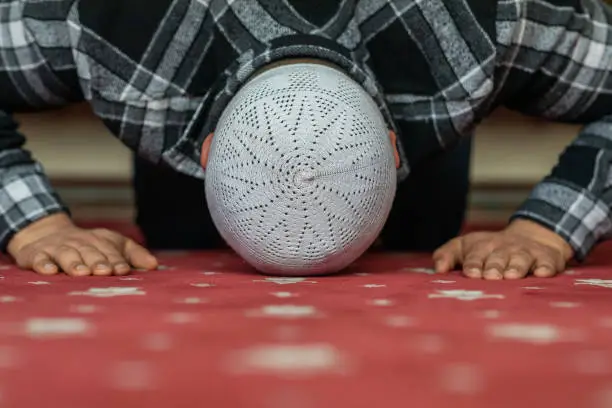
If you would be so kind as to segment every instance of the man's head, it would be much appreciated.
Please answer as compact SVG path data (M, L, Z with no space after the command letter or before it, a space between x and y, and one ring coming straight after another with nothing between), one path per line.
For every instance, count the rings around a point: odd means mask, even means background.
M331 273L342 269L363 254L378 236L389 214L396 189L396 168L399 164L393 132L389 130L375 103L362 87L343 72L325 64L296 61L271 67L255 75L236 95L221 116L214 135L207 138L202 147L202 164L206 169L206 197L213 221L226 242L249 263L261 272L279 275L302 275Z

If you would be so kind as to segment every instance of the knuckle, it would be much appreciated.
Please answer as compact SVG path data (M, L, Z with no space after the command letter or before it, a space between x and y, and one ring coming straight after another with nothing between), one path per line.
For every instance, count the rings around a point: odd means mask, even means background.
M112 264L113 268L124 267L127 265L130 265L124 260L118 260L114 262L112 262Z
M472 239L474 240L470 240L465 247L469 248L469 251L472 251L484 248L491 243L491 240L487 239Z
M112 252L114 253L106 254L105 255L109 262L113 264L121 263L125 263L125 259L119 254Z
M116 243L110 242L105 242L101 247L101 251L107 255L111 256L109 255L117 256L119 255L121 251L120 247Z
M530 263L529 261L525 259L515 258L516 259L511 259L508 264L509 267L516 268L525 268Z
M465 239L469 239L477 241L489 240L491 236L491 232L475 232L465 235Z
M483 261L488 264L497 264L506 263L508 258L504 256L502 255L504 254L495 254L497 255L492 255L488 257Z
M483 263L484 262L473 259L467 259L463 264L464 268L478 268L482 266Z
M551 259L558 260L563 260L564 257L562 251L559 249L549 249L548 253L551 258Z
M479 249L473 249L469 251L465 254L465 259L469 261L470 260L481 260L485 258L489 254L492 252L481 248L477 248Z
M493 260L491 261L487 261L486 264L485 263L487 269L504 269L505 267L505 263L498 260Z
M511 243L507 245L506 245L504 249L508 253L515 255L526 251L523 245L516 243Z
M94 231L94 236L99 240L105 242L107 246L116 247L120 245L124 245L125 237L113 231L106 229L99 229Z
M87 243L89 244L83 244L77 247L80 252L97 253L99 252L99 249L95 246L91 244Z
M498 236L493 239L483 243L483 250L493 253L506 252L512 244L507 239Z
M507 258L509 252L508 248L499 247L492 250L489 254L488 259L493 260L498 260Z
M59 255L71 253L74 251L74 248L70 245L67 243L61 243L63 244L59 244L55 250Z
M480 252L489 254L494 253L500 250L504 247L504 241L499 239L492 239L494 240L489 240L485 241L480 245L479 250Z
M539 245L528 245L530 246L526 246L527 250L532 256L536 257L540 257L548 255L545 253L548 252Z
M80 240L83 245L93 245L98 239L96 235L95 235L90 231L85 231L79 238L79 242Z
M548 250L544 248L539 247L535 247L530 251L534 257L538 259L544 260L546 259L551 260L555 258L555 254L554 250Z
M515 247L517 248L512 248L512 249L511 253L513 257L532 257L532 254L528 247L520 246Z
M85 245L84 241L80 239L72 237L72 238L64 240L62 243L62 246L65 246L69 248L76 249L80 248Z
M505 269L506 265L506 263L504 262L495 261L491 262L485 262L484 265L484 269L492 269L501 270Z
M481 263L484 261L484 257L475 256L472 254L468 254L463 260L463 264L477 263Z
M88 243L91 247L95 248L95 250L103 253L107 253L113 250L113 245L108 241L104 239L100 238L96 236L92 236Z
M483 259L469 258L464 261L463 264L464 267L480 267L483 265L484 261Z

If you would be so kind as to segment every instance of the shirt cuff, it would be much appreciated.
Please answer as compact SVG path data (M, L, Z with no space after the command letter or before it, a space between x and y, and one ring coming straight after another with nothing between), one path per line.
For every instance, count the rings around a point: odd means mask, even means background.
M5 253L9 242L15 234L31 224L47 216L57 213L69 213L68 209L51 187L49 182L44 175L34 173L21 176L12 180L5 182L0 191L0 250Z
M511 221L518 218L528 219L552 230L568 242L574 251L574 258L579 261L583 261L598 242L612 231L612 221L609 207L604 202L593 195L590 191L560 182L552 181L544 181L536 186L530 196L512 216Z

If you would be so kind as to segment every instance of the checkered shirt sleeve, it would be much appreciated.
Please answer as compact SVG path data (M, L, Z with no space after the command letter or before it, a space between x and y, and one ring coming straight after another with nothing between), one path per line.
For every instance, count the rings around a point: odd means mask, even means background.
M499 2L497 28L499 49L498 76L508 85L500 91L507 106L524 113L567 123L585 124L575 141L561 154L557 166L535 187L530 196L511 218L526 218L544 225L563 237L572 245L577 260L583 260L598 241L610 237L612 232L612 118L609 114L612 100L612 8L598 0L505 0Z
M33 222L51 214L61 212L69 212L53 189L41 166L24 147L25 139L19 132L17 124L9 112L64 105L70 98L70 93L58 77L56 67L51 67L48 62L45 47L52 53L60 57L55 60L54 64L65 65L58 70L70 70L70 64L63 64L71 59L69 47L61 47L62 39L49 37L42 40L31 34L23 18L25 3L21 1L2 1L0 3L0 110L0 141L0 249L5 251L8 243L14 234Z

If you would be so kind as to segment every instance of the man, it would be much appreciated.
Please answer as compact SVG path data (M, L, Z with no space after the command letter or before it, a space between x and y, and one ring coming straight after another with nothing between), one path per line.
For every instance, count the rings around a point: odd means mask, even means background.
M612 11L597 0L508 0L495 3L478 0L430 0L426 2L381 0L364 2L300 1L168 2L113 2L94 0L84 3L65 1L1 2L0 107L8 112L57 106L85 99L115 135L142 157L203 181L206 173L200 162L204 141L228 103L250 76L270 63L289 58L313 58L332 63L363 85L397 133L400 184L444 148L448 149L470 135L476 125L498 105L554 120L588 124L563 154L554 170L533 192L502 232L469 234L451 241L434 253L437 271L445 272L460 264L468 277L489 279L520 278L530 273L544 278L558 273L572 257L582 260L599 240L609 237L612 227L610 216L610 105L612 44L607 35L612 22ZM44 273L63 271L76 275L127 273L131 267L155 268L155 259L143 248L109 231L83 231L72 225L66 210L52 190L40 167L21 148L23 141L10 117L4 116L0 160L1 241L20 266Z
M176 173L142 160L136 162L135 183L138 223L150 249L216 249L226 242L252 264L257 264L269 274L292 275L330 273L334 257L338 263L334 269L345 267L371 245L370 239L378 237L377 249L432 251L456 235L460 229L465 211L469 176L470 138L466 138L459 147L429 160L411 173L409 178L398 186L378 177L388 171L395 182L397 163L388 169L372 153L391 136L382 118L379 133L367 124L377 122L378 108L368 109L369 95L347 75L333 65L317 59L283 59L256 72L232 99L232 106L226 108L237 120L217 122L215 140L228 133L227 150L231 152L230 167L225 162L226 154L222 154L224 174L232 167L232 180L225 180L207 165L212 136L207 137L203 145L206 151L201 161L206 171L206 186L210 197L205 196L201 181ZM310 171L323 171L329 175L308 186L303 182L296 188L282 173L271 168L285 156L308 158L298 161ZM308 192L311 211L306 217L291 193L279 195L270 201L252 187L257 185L261 189L274 184L276 190ZM239 228L246 236L241 240L223 226L225 219L233 219L237 207L242 217L257 220ZM338 202L337 192L329 192L336 183L344 191L360 192ZM389 215L384 210L386 189L394 209ZM359 165L340 168L339 164L352 156ZM249 117L266 123L272 132L248 122ZM228 185L237 187L219 197L212 193ZM258 211L264 203L269 205L268 210L281 207L281 213ZM317 156L327 161L317 166L310 148L316 148ZM270 267L270 259L261 263L256 259L266 254L277 259ZM234 208L224 216L210 217L227 207ZM258 162L242 166L254 153ZM302 169L296 164L290 168L298 177ZM280 224L286 224L284 234L275 235ZM371 201L377 205L366 206L369 192L374 192ZM354 108L363 108L356 118L350 115ZM310 256L306 257L297 247L309 248ZM379 165L367 167L363 166L372 158ZM245 253L244 248L252 247L256 241L262 245ZM389 161L396 162L396 155L389 150ZM339 217L350 210L350 220ZM274 248L275 239L283 242L280 247ZM208 212L202 209L202 202L208 203ZM360 94L352 100L342 96ZM241 95L248 95L249 101L242 101ZM308 86L300 81L307 76ZM365 185L355 180L370 180ZM331 139L335 143L320 143ZM333 242L342 244L335 249ZM227 197L236 191L235 198ZM263 139L255 136L262 132ZM299 112L312 112L300 116ZM347 238L352 234L360 238Z
M398 185L394 205L376 248L385 250L430 252L457 235L461 229L465 217L469 185L472 138L465 138L455 147L440 153L413 170L407 179ZM154 250L204 250L221 248L225 245L208 212L202 209L206 200L201 180L174 171L164 166L157 165L135 155L133 159L133 181L136 210L136 222L145 239L147 248ZM407 123L399 120L397 124L400 129Z

